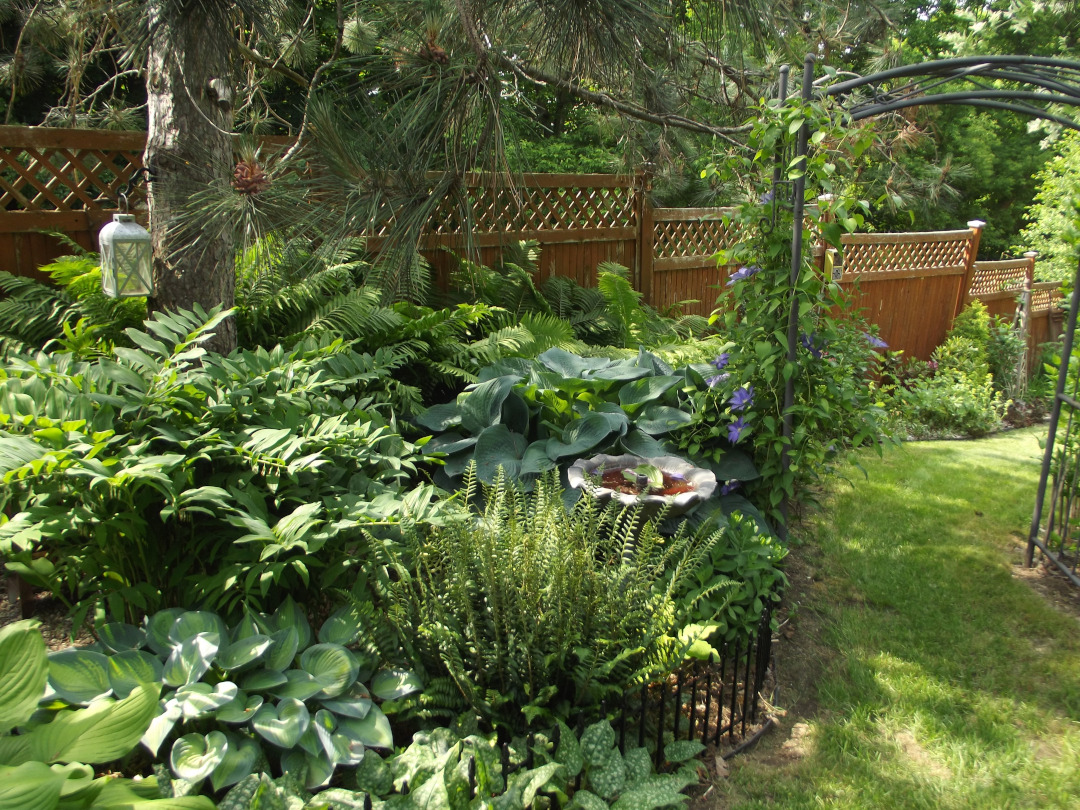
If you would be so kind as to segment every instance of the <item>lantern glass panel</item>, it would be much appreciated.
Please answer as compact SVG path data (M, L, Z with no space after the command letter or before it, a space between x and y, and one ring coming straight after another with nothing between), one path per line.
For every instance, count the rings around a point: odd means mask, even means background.
M152 274L152 247L149 233L137 223L132 214L114 214L113 221L104 227L99 236L102 265L102 289L110 297L147 296L154 294Z

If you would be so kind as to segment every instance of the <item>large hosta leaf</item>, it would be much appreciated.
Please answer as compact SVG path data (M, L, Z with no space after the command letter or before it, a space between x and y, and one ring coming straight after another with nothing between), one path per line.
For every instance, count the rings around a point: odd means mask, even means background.
M0 810L51 810L58 806L62 794L76 792L90 785L94 776L93 769L81 764L49 766L41 762L28 762L15 767L0 766Z
M373 694L381 700L394 700L417 691L423 688L423 683L416 674L410 671L398 669L386 669L377 673L372 680L370 687Z
M274 696L280 698L292 698L300 700L306 700L320 693L323 688L322 684L310 673L304 670L289 670L284 674L286 678L285 683L267 690Z
M288 752L282 756L281 761L282 767L285 772L299 777L303 774L303 786L309 790L315 790L328 784L333 774L335 765L323 755L314 756L301 750L297 750Z
M339 718L338 725L338 732L343 734L353 741L362 743L367 747L393 748L393 736L389 720L377 706L373 706L364 719Z
M226 680L215 685L199 682L180 687L175 694L175 700L179 703L184 719L196 719L207 716L233 701L238 695L238 687L233 683Z
M358 681L346 692L334 699L321 699L322 706L338 715L362 720L368 713L373 705L370 694L364 684Z
M175 775L180 778L195 781L201 780L209 776L224 761L228 745L228 740L223 732L213 731L204 736L196 733L189 733L177 739L172 748L170 756L170 764Z
M499 424L484 429L478 437L474 453L477 469L477 475L480 480L488 484L493 483L500 467L504 470L508 479L516 479L520 473L521 459L525 452L527 445L526 437L511 432L506 426Z
M0 734L4 734L13 728L26 722L35 709L44 692L49 669L45 651L45 644L39 631L40 623L36 620L22 620L0 629Z
M268 691L287 682L286 674L282 671L260 668L244 674L240 684L242 689L253 692L259 692Z
M676 408L660 405L653 405L644 409L635 424L638 429L647 434L654 436L675 430L690 423L693 418L690 414Z
M163 708L151 722L143 735L140 741L154 757L157 757L158 751L165 740L171 733L182 714L181 708L174 697L164 702Z
M274 643L270 636L259 634L255 634L244 638L225 647L219 652L214 662L217 666L226 671L237 670L255 663L265 656Z
M169 631L168 636L170 643L175 646L195 637L200 634L216 633L220 641L226 641L229 637L228 628L223 621L217 614L205 611L189 611L180 615L175 621Z
M112 694L112 688L109 677L108 657L100 653L86 650L70 649L50 654L48 659L49 671L49 684L61 700L73 705L86 705L97 699Z
M311 674L321 686L320 697L332 698L342 694L356 681L360 666L359 661L349 650L338 644L316 644L304 651L300 658L300 665L303 670Z
M271 617L270 621L275 632L289 628L294 628L297 633L299 650L305 648L310 644L312 636L310 625L303 610L289 595ZM276 633L271 633L272 637L276 638Z
M283 699L275 706L265 704L255 714L251 722L252 727L260 736L282 748L290 749L296 746L310 724L310 713L301 701L294 699Z
M142 628L128 624L116 622L105 624L97 629L98 640L111 652L116 653L127 651L138 650L147 645L148 641L146 631Z
M147 636L147 642L153 651L161 655L168 653L174 645L169 641L169 633L176 620L187 611L182 608L170 608L158 612L147 618L144 623Z
M470 433L478 434L486 428L500 422L503 403L516 382L521 378L516 375L507 375L470 386L456 400L461 417L461 426Z
M549 457L556 460L580 457L606 443L615 431L607 413L590 412L575 420L564 428L562 440L553 438L548 441L546 449Z
M160 682L163 671L163 665L159 658L144 650L130 649L108 657L108 669L109 681L116 696L120 698L127 697L136 686L145 683L154 684Z
M86 709L59 712L50 723L39 727L26 736L31 738L27 758L47 762L69 762L100 763L117 759L126 754L137 744L158 710L158 687L148 684L141 684L123 701L99 700Z
M261 754L261 750L257 742L248 737L226 733L228 744L225 754L221 761L211 774L210 779L216 792L241 781L251 774Z
M344 645L350 644L358 638L363 629L363 621L357 608L350 604L339 609L329 616L318 631L318 638L320 642Z
M171 686L179 686L198 681L208 670L219 649L221 637L218 633L201 632L185 640L170 653L163 670L163 680Z
M249 721L265 701L261 695L248 695L242 690L237 692L233 700L219 709L215 715L216 719L221 722L233 724L240 724Z
M283 671L289 668L293 662L300 644L300 633L296 627L288 627L273 632L271 638L273 643L268 650L263 661L265 668L272 670Z
M636 380L623 386L619 391L619 404L628 411L632 413L639 407L646 404L657 402L668 389L684 381L683 377L671 375L673 376L651 376Z

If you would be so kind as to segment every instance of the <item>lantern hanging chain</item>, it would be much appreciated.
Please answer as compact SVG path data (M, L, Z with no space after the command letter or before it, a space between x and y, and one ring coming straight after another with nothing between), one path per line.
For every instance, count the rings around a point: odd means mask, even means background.
M128 195L134 190L136 183L141 180L148 183L154 179L154 172L148 167L142 166L135 169L132 175L124 186L118 193L118 197L121 213L125 214L129 213L129 206Z

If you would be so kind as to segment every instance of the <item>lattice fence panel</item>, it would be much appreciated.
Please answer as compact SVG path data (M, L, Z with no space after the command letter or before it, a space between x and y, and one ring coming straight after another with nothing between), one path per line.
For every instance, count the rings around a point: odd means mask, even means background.
M968 249L971 242L969 232L965 231L949 238L914 241L902 241L889 238L902 235L882 234L880 240L849 243L845 239L843 265L844 274L866 274L911 271L939 268L944 269L965 267Z
M112 150L65 148L24 148L0 149L0 211L56 211L98 210L115 207L116 192L129 180L135 169L141 166L141 152L134 150Z
M975 262L972 281L968 294L972 296L987 295L1001 292L1016 291L1022 290L1029 273L1030 263L1025 259L998 262Z
M736 229L717 219L691 221L687 220L672 220L656 221L654 227L654 258L660 259L690 256L708 256L734 245L739 239Z
M1062 295L1060 288L1054 289L1033 289L1032 293L1031 308L1032 313L1046 312L1057 308L1057 302L1061 299Z

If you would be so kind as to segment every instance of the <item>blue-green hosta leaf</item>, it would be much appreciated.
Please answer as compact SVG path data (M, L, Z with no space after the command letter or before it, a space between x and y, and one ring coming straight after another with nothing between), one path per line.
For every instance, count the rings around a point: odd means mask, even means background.
M178 702L171 698L164 702L161 712L152 720L140 741L150 752L152 756L156 757L160 746L173 730L182 713Z
M475 445L476 437L465 437L458 433L451 431L435 437L423 447L423 454L428 455L439 453L450 455L468 449Z
M112 653L118 653L126 651L138 650L147 645L147 635L145 629L128 624L116 622L106 624L97 629L98 640Z
M97 701L85 709L59 712L50 723L37 727L31 734L24 735L30 740L26 758L47 762L70 762L97 763L108 762L126 754L137 744L158 711L158 687L150 684L141 684L124 700L114 702L109 699Z
M36 620L21 620L0 629L0 691L0 735L5 734L13 728L26 722L35 710L47 683L49 666L45 650L45 643L39 631L40 622Z
M303 775L303 787L308 790L315 790L328 784L332 777L335 765L324 756L313 756L301 750L294 750L285 753L281 759L282 769L288 774L292 774L298 777Z
M308 709L301 701L294 699L283 699L275 706L266 704L259 708L252 719L251 724L253 729L266 740L284 749L292 749L298 743L310 724L310 715Z
M270 636L259 634L248 636L225 647L219 652L214 662L217 666L226 671L237 670L248 666L262 659L267 653L274 643Z
M313 733L317 741L319 750L332 762L337 763L337 750L333 740L333 735L337 727L337 719L328 711L320 709L313 715L311 724L309 728L309 733Z
M581 457L593 450L606 443L615 431L606 413L590 412L565 426L561 440L553 438L548 441L546 448L549 457L556 460Z
M174 647L169 640L169 633L176 620L187 611L182 608L169 608L158 612L147 618L144 622L148 644L153 651L160 655L165 655Z
M461 417L461 425L468 432L475 435L481 433L484 429L500 422L503 403L515 384L521 378L516 375L507 375L469 386L457 398L457 404Z
M303 610L289 595L271 617L270 621L275 631L284 630L288 628L294 628L298 636L298 649L305 649L311 642L312 634L310 626ZM272 632L271 637L276 638L276 634Z
M655 436L683 427L691 422L692 416L688 413L673 407L658 405L653 405L644 409L635 423L636 427L644 433Z
M220 617L213 613L206 611L189 611L180 615L169 630L168 637L169 641L174 647L200 634L217 633L221 643L229 638L228 628Z
M652 458L670 454L661 442L640 430L635 429L630 431L619 440L623 447L628 453L645 458Z
M136 686L143 683L157 683L162 679L163 665L159 658L144 650L138 649L130 649L108 657L108 676L113 691L118 698L126 698Z
M238 642L255 635L269 635L263 631L268 629L264 623L260 623L259 619L249 610L245 609L244 616L232 630L230 636L233 643Z
M238 695L238 688L233 682L223 681L213 686L201 682L188 684L177 689L174 698L179 703L184 719L197 719L211 714L234 700Z
M422 689L424 685L417 675L410 671L398 669L386 669L377 673L371 681L370 686L371 692L381 700L394 700Z
M393 749L393 735L389 721L385 714L376 706L372 706L367 715L362 719L356 719L343 717L338 720L338 732L356 742L360 742L369 747Z
M321 686L320 697L333 698L342 694L354 684L359 673L360 663L352 653L341 645L324 643L311 646L302 653L300 659L301 668L312 675Z
M97 699L112 694L112 687L109 680L108 658L103 654L86 650L71 649L52 653L48 657L49 683L59 698L67 703L74 705L86 705Z
M591 372L610 366L613 362L605 358L585 358L560 348L553 348L547 350L537 357L542 364L552 371L566 378L583 378Z
M166 662L163 671L163 679L166 684L175 687L198 681L208 670L219 649L221 636L216 633L201 633L189 638L173 649Z
M537 475L557 467L557 462L549 457L547 451L547 438L531 443L527 448L521 460L520 473L522 477Z
M461 416L456 402L433 405L416 417L416 422L430 431L439 432L445 431L449 428L461 424Z
M508 479L513 480L520 475L521 459L527 447L526 437L511 432L505 425L497 424L484 429L478 437L473 456L476 462L478 479L489 484L493 483L499 468L503 468Z
M294 626L275 631L271 636L272 644L267 652L263 661L265 668L272 670L283 671L289 668L293 662L300 644L300 633Z
M286 679L285 683L267 690L274 696L280 698L293 698L299 700L306 700L320 693L323 688L322 683L307 671L292 669L284 673Z
M288 682L284 672L265 668L260 668L244 674L240 684L242 689L252 692L265 692Z
M357 681L351 688L341 695L333 699L322 699L320 702L323 707L339 715L362 720L368 713L373 705L369 691L362 682Z
M174 742L170 756L170 764L173 772L177 777L194 781L205 779L224 761L228 746L228 740L223 732L213 731L206 735L194 733L185 734Z
M251 774L261 754L261 750L257 742L250 738L225 732L228 744L223 759L210 775L211 782L215 791L238 783Z
M318 633L318 640L323 643L331 643L343 645L347 645L355 641L363 630L363 624L359 612L355 606L347 605L334 612L323 624Z
M355 740L337 731L331 737L335 752L333 759L337 764L353 767L360 764L364 757L366 747L360 740Z
M215 719L221 722L233 724L241 724L249 721L265 701L261 695L249 695L240 689L233 700L221 707L215 715Z
M619 404L628 411L632 413L639 407L646 404L658 402L665 392L683 381L683 377L672 375L652 376L636 380L621 387L619 391Z

